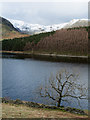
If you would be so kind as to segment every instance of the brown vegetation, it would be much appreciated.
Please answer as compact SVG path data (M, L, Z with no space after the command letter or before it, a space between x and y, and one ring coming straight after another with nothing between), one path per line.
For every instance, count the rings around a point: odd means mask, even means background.
M17 38L30 36L26 34L22 34L16 31L12 31L14 32L7 32L4 34L2 34L2 38L0 39L10 39Z
M86 29L82 28L83 29L70 29L72 30L65 29L56 31L54 34L44 38L39 41L36 45L31 45L33 44L29 42L27 43L26 44L24 48L25 51L30 50L33 48L33 50L38 51L50 52L54 53L55 52L61 54L71 54L78 55L76 54L84 55L82 54L87 55L88 51L88 31L87 33Z
M80 53L80 54L87 53L88 51L88 32L83 29L84 30L62 30L56 31L56 33L51 36L47 37L40 41L37 45L37 49L43 50L54 51L61 53L63 52L63 53L65 52L66 54L68 50L69 53L77 53L75 54Z

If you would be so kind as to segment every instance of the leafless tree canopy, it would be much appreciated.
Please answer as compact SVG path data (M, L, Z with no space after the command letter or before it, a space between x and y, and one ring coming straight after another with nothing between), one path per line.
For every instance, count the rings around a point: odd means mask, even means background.
M80 105L80 101L78 100L83 99L87 99L87 88L83 86L85 85L78 83L77 78L78 80L78 75L73 74L75 73L70 73L65 70L63 70L57 73L55 79L53 75L51 75L47 83L46 82L44 86L40 88L40 93L41 97L48 97L55 101L56 101L58 107L62 106L61 105L61 103L62 101L69 102L67 98L70 97L76 99L77 99L77 100Z

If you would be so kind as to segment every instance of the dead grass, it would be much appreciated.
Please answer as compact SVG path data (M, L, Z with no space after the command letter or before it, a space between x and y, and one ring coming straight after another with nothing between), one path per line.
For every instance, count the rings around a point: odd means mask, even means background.
M20 34L19 32L14 31L12 32L8 32L3 35L2 34L2 39L1 40L7 39L11 39L15 38L26 37L31 35L24 34Z
M59 110L55 110L45 109L35 108L29 107L22 105L15 105L7 104L3 103L2 106L2 117L5 118L83 118L87 119L88 117L89 116L73 114L66 112L61 111Z

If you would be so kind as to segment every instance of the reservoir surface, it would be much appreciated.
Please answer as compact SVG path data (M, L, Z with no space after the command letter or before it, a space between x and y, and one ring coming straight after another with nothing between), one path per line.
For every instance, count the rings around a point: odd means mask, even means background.
M61 69L65 69L71 71L73 71L79 74L79 82L85 84L86 88L88 85L88 65L86 64L71 63L59 62L43 61L37 60L30 58L32 59L20 59L6 58L2 58L2 95L3 97L7 97L13 99L19 99L27 101L29 101L46 104L53 105L54 105L54 101L53 101L48 98L41 98L39 93L39 89L43 83L44 85L45 83L45 81L49 79L50 75L52 74L55 76L57 72L61 70ZM70 99L71 100L71 104L70 104L63 102L62 101L62 105L67 106L79 108L78 104L76 100L74 101ZM84 109L88 109L88 101L86 100L81 100L81 108Z

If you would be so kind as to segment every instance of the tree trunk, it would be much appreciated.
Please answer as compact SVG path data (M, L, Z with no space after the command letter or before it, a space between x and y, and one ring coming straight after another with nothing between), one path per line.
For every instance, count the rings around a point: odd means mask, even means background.
M58 101L58 105L56 106L60 107L61 101L61 96L60 99Z

